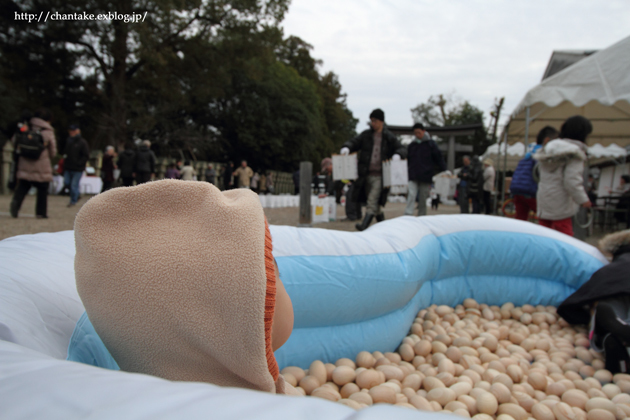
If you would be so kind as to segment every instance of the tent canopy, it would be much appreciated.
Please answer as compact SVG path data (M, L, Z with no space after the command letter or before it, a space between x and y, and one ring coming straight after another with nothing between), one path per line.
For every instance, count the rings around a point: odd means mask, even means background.
M590 167L610 160L625 160L628 153L624 148L615 144L611 144L605 147L598 143L588 148L588 154ZM525 155L525 145L521 142L517 142L507 147L507 165L506 170L513 171L516 167L518 163ZM483 155L483 159L490 158L495 162L496 167L503 168L506 149L503 143L499 152L499 144L492 144Z
M535 142L537 133L545 126L550 125L558 129L567 118L574 115L583 115L593 123L593 131L587 140L590 145L598 143L605 146L615 143L622 146L630 145L630 36L611 46L577 62L543 81L528 92L512 114L507 127L508 143L523 142L525 138L527 111L529 107L529 118L528 143Z

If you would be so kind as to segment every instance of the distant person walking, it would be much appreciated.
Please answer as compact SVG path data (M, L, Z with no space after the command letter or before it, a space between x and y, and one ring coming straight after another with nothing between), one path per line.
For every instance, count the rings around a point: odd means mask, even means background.
M181 179L187 181L193 181L195 177L197 174L196 170L194 169L189 160L186 160L184 165L182 169L181 170Z
M233 166L234 166L232 162L227 162L223 167L223 171L222 173L224 190L228 190L233 188L234 183L233 182Z
M489 215L494 213L492 206L492 194L494 190L495 178L496 174L493 165L493 159L488 158L483 161L484 168L483 173L483 198L484 208L485 214Z
M442 154L429 134L421 123L417 123L413 125L414 138L407 148L408 152L408 188L407 203L404 215L413 215L416 202L418 202L418 216L422 216L427 214L426 202L430 193L433 178L436 167L441 172L446 171L446 166Z
M134 167L134 175L137 185L147 182L155 178L156 159L155 154L150 149L152 143L148 140L144 140L137 151Z
M136 152L133 150L133 146L127 143L126 143L124 147L124 151L119 154L118 158L117 165L120 171L120 178L122 181L122 186L132 186L134 179L134 169Z
M78 124L74 124L69 127L69 137L66 143L64 155L64 183L70 187L70 200L68 207L76 205L79 197L79 184L89 158L89 147L87 142L81 135L81 131Z
M213 184L215 183L216 176L216 172L211 163L209 163L207 168L205 172L205 178L206 182Z
M113 146L107 146L107 147L102 159L101 171L102 173L103 184L101 192L104 192L112 188L115 180L114 177L114 169L117 169L114 161L114 157L117 157Z
M251 177L252 178L254 174L252 169L247 165L247 161L243 160L240 167L234 171L233 176L238 179L238 188L250 188Z
M586 139L592 131L592 125L589 120L581 116L574 116L567 119L563 124L560 131L559 139L550 141L533 156L539 161L540 177L537 194L537 212L540 225L551 228L571 236L573 235L572 217L578 212L579 207L590 208L592 205L585 190L583 176L585 164L587 157Z
M470 174L468 182L468 197L470 198L472 205L472 214L481 214L483 199L483 189L484 179L483 166L477 155L472 157L470 167Z
M458 192L458 201L460 208L460 212L463 214L468 214L470 206L469 205L469 187L470 181L472 177L470 165L471 161L469 156L465 155L462 159L463 165L458 175L460 179L457 192Z
M537 162L533 157L544 145L558 136L558 132L554 127L546 126L538 133L536 143L530 151L518 163L513 175L510 185L510 191L512 195L516 213L515 218L519 220L528 221L530 210L536 214L537 210L537 203L536 196L538 188L538 183L534 178L534 170Z
M362 222L355 225L356 229L360 231L367 229L375 216L377 223L386 219L380 207L386 204L388 189L383 189L382 162L389 159L398 160L407 156L407 150L393 134L386 128L384 123L385 115L381 109L374 109L370 115L370 128L364 131L355 138L344 143L340 153L346 155L352 152L358 152L358 175L353 192L355 202L362 202L362 196L367 197L366 215Z
M181 175L180 171L178 169L176 164L174 163L170 163L172 164L169 164L165 172L165 178L168 179L180 179Z
M55 156L57 152L55 135L51 125L52 115L48 109L41 109L36 112L34 117L26 116L20 128L22 134L27 135L33 132L38 133L41 137L43 147L39 156L30 158L21 153L16 144L20 133L16 134L12 139L14 147L18 153L16 177L17 185L10 206L10 215L16 219L24 199L29 190L33 187L37 188L37 193L35 213L37 218L47 218L47 199L49 183L53 181L51 158Z

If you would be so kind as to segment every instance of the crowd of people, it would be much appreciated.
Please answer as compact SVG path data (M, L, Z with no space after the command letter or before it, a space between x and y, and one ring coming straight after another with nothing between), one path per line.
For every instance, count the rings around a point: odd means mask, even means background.
M539 224L572 236L573 232L573 218L581 208L591 208L596 198L594 194L594 183L591 176L589 180L591 187L586 188L584 175L587 159L586 139L592 131L592 123L582 116L574 116L567 119L562 125L560 131L548 125L539 131L535 145L518 164L511 181L510 188L514 201L517 219L528 220L531 211L535 214Z
M90 154L89 143L82 137L80 124L74 123L68 127L68 136L63 151L59 150L52 123L52 113L47 109L39 109L33 116L28 112L24 113L18 126L18 130L11 140L14 148L13 162L8 187L14 191L10 206L10 216L17 218L25 198L31 189L35 188L37 192L35 214L38 219L48 219L47 203L50 185L53 181L54 172L63 176L63 187L60 193L69 195L68 207L75 206L80 198L80 181L89 164ZM112 145L107 146L102 157L101 169L102 193L116 186L130 186L142 184L155 179L157 171L157 158L153 151L149 140L143 140L137 148L131 143L126 143L118 154ZM274 193L274 180L272 171L254 172L244 159L238 169L234 170L231 162L223 166L223 172L219 175L210 162L204 172L206 182L217 184L221 177L222 189L247 188L261 194ZM196 180L199 175L189 159L183 162L179 161L169 165L164 174L165 178L185 180L189 181ZM52 164L57 154L61 155L56 165Z
M405 215L426 215L428 199L436 209L440 199L432 183L437 172L455 178L446 168L443 157L436 143L421 123L413 125L414 139L407 147L386 127L384 111L375 108L370 115L369 128L343 144L339 154L357 153L358 178L346 185L332 180L332 160L328 157L321 162L321 170L314 176L313 183L318 193L335 196L338 204L345 190L347 220L357 220L356 229L360 231L367 229L374 219L378 222L385 220L383 209L390 189L383 186L383 161L407 159L408 189ZM579 115L566 120L559 131L551 126L544 127L538 134L536 143L518 164L511 181L510 191L513 196L517 219L528 220L530 212L536 213L539 224L572 235L572 218L580 207L589 208L594 204L594 181L589 177L589 188L585 188L583 175L587 158L585 141L593 129L590 121ZM25 115L13 140L15 150L12 188L14 193L10 206L11 217L17 217L26 194L34 187L37 191L36 218L47 218L47 197L50 183L53 179L52 159L57 155L57 143L52 125L52 115L49 110L40 109L33 116ZM158 164L149 140L144 140L137 148L127 143L119 155L113 146L107 146L102 161L103 192L115 187L117 178L122 186L138 185L155 179ZM463 155L455 197L462 213L476 213L494 214L493 197L496 176L492 160ZM79 199L79 184L90 156L90 150L78 124L70 124L62 158L58 161L58 172L62 174L69 199L68 207L76 205ZM223 189L246 188L262 194L274 192L273 174L269 171L255 172L244 159L237 168L230 162L224 165L220 174L209 163L203 174L207 182L221 185ZM199 175L190 160L169 164L164 178L196 181ZM618 196L630 196L630 176L621 179ZM295 190L299 194L299 170L294 174ZM365 204L365 215L360 209ZM630 200L619 201L627 205Z

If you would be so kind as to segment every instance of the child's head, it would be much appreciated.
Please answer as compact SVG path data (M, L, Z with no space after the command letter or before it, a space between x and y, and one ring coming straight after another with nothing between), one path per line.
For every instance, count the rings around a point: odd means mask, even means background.
M245 189L222 192L209 183L195 183L173 180L162 180L132 188L114 189L93 198L80 210L75 222L76 257L75 264L77 288L94 328L122 370L149 374L172 380L195 381L272 391L279 372L273 352L288 339L294 323L291 301L280 279L277 265L273 257L271 235L257 195Z
M577 140L584 143L586 142L586 138L590 135L593 129L591 122L586 118L580 115L576 115L568 118L562 125L560 133L560 137L564 139L568 139Z

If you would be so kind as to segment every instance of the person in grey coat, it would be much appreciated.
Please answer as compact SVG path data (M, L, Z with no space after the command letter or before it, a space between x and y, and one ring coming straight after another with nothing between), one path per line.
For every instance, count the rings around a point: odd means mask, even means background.
M583 174L587 157L586 138L592 131L592 126L589 120L581 116L575 116L567 119L563 124L558 139L550 141L533 156L539 162L540 178L537 194L537 213L540 225L557 230L568 235L573 235L572 217L576 214L581 206L587 208L592 206L585 189Z
M151 181L155 177L156 167L156 158L154 153L150 149L152 143L148 140L144 140L136 153L133 176L135 177L137 185Z

